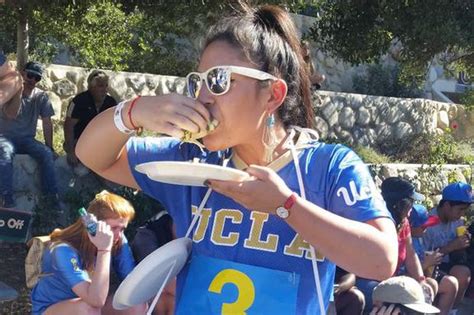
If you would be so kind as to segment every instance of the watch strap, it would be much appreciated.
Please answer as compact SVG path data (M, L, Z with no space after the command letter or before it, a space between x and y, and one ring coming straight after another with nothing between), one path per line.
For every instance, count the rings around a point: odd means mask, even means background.
M290 210L296 202L298 196L294 191L287 199L284 204L283 207L288 210Z

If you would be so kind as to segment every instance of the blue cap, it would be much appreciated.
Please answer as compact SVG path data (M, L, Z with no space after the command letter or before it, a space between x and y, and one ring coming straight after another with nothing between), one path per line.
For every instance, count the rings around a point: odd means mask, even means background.
M440 223L440 221L439 217L434 215L430 215L426 208L423 205L419 204L414 204L412 210L410 213L409 220L411 227L416 228L420 227L425 228L436 225Z
M44 69L43 65L37 62L31 61L25 65L24 70L25 72L33 74L39 77L40 78L42 77Z
M382 182L381 189L382 195L385 201L397 202L399 200L407 198L410 198L417 201L422 201L426 198L415 190L415 186L408 181L402 178L398 177L389 177Z
M442 199L448 201L453 201L471 204L474 202L471 185L464 183L460 182L456 182L448 185L443 189L442 194Z

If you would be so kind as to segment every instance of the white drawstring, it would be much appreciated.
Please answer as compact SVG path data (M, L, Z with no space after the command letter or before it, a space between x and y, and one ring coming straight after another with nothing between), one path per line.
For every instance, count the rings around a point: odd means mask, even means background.
M201 214L202 210L204 207L206 203L209 198L213 188L209 188L206 192L206 193L201 202L196 213L195 214L191 223L186 233L185 237L190 237L190 235L195 225ZM230 160L230 158L225 158L223 161L222 166L225 168Z
M306 200L305 190L298 157L294 143L293 138L295 133L294 129L298 128L301 133L306 131L307 129L297 127L293 127L290 132L290 134L286 143L290 149L295 167L299 188L301 193L301 197ZM317 266L316 255L314 247L310 244L311 259L312 263L314 279L316 287L317 293L320 309L320 314L326 314L323 301L322 295L322 291L320 282L319 271Z
M313 130L309 129L292 126L290 130L290 134L288 138L283 147L289 147L292 155L295 166L296 173L299 186L302 198L306 200L305 190L298 158L295 146L293 140L294 134L297 129L300 133L300 134L305 132L313 135L317 140L318 136ZM311 244L310 247L311 257L312 262L313 272L321 314L326 314L323 301L319 273L317 265L315 249ZM209 188L199 206L189 227L185 237L189 237L201 213L204 206L209 198L213 188ZM226 167L229 159L225 159L222 166Z
M206 193L199 206L197 212L196 212L190 225L185 236L186 237L190 237L190 233L191 233L196 223L199 218L203 208L207 201L210 196L211 192L212 192L212 188L209 188L206 192Z
M170 268L167 275L156 295L147 311L146 315L151 315L154 310L155 306L157 303L160 296L170 277L174 267L176 264L176 260L174 260Z

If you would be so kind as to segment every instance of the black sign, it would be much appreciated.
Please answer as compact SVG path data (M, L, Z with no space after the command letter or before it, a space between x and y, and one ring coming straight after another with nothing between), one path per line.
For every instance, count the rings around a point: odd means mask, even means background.
M0 207L0 240L4 241L19 242L24 242L27 240L30 223L33 215L29 212L12 209L6 209Z

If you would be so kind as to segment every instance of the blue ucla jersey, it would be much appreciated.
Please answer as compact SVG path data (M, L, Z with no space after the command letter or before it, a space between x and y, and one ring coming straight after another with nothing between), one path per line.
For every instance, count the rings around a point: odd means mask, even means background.
M72 299L77 297L72 288L81 282L90 280L88 272L82 268L83 262L77 250L65 243L60 243L45 251L42 258L42 272L44 276L40 278L38 282L33 289L31 294L32 306L32 315L43 314L48 307L61 301ZM113 268L120 280L122 280L132 271L135 266L135 262L129 245L126 238L122 233L122 246L114 256L112 256L111 263Z
M194 230L191 258L178 276L176 299L176 314L211 314L232 313L263 314L320 314L319 309L309 246L285 221L276 216L247 209L226 196L212 191ZM380 217L390 217L383 200L377 190L367 168L355 153L342 145L328 145L310 139L299 151L299 160L307 199L322 208L344 217L363 222ZM207 164L222 164L222 153L216 152L201 153L197 146L180 142L171 138L132 138L127 145L129 164L136 181L144 192L160 201L174 219L177 236L181 237L185 235L193 217L208 188L174 185L153 181L144 174L135 171L135 165L153 161L189 161L196 157ZM289 152L270 165L286 183L291 190L301 195L297 180L295 167ZM328 305L334 281L335 265L316 251L325 309ZM238 157L234 156L227 166L240 169L245 167Z

